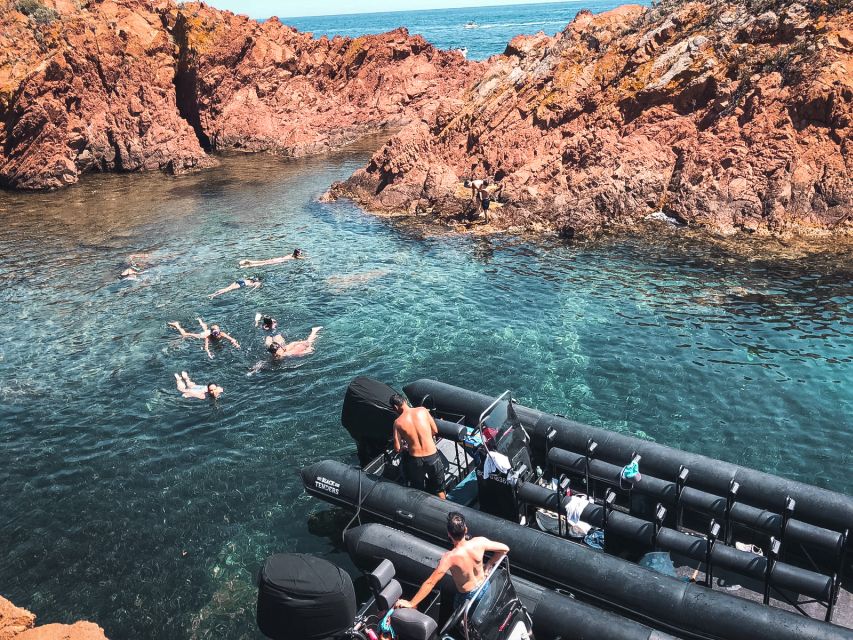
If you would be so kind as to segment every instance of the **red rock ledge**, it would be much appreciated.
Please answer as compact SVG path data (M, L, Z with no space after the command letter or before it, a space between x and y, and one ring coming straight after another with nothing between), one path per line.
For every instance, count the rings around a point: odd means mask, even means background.
M177 174L215 163L209 152L232 149L266 151L295 156L327 150L386 126L399 126L414 119L427 117L439 96L458 94L479 65L465 61L459 53L441 51L403 29L381 35L358 38L313 39L311 34L300 33L273 18L263 23L195 3L177 4L169 0L0 0L0 186L22 189L58 188L76 182L81 174L93 171L130 171L160 169Z
M458 183L466 176L499 178L503 186L503 207L491 212L494 228L552 229L569 236L633 223L655 211L726 234L740 230L776 234L851 233L853 226L853 116L853 20L849 0L752 0L691 2L666 0L652 7L626 6L599 15L583 12L555 38L540 35L513 39L504 55L493 57L461 98L447 99L432 115L408 126L375 155L367 167L331 189L330 196L349 196L373 211L426 211L446 220L461 216L470 200Z
M35 615L24 609L17 607L0 595L0 640L107 640L103 629L97 625L90 622L78 622L71 625L61 624L49 624L35 627Z

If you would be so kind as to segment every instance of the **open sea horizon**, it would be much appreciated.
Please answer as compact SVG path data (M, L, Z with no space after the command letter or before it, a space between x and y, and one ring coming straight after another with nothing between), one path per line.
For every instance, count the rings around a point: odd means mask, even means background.
M315 37L340 35L352 37L382 33L404 26L413 34L423 35L426 40L442 49L466 49L468 59L481 60L503 52L511 38L521 34L534 34L541 31L551 36L561 31L583 8L598 13L618 7L625 2L601 0L577 0L579 1L428 10L402 11L290 18L280 17L282 22L305 32L312 32Z

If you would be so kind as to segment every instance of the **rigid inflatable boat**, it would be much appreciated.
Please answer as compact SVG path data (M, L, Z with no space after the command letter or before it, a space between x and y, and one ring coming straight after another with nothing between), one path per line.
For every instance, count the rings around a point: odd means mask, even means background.
M579 601L567 594L547 589L522 578L513 577L513 583L520 599L531 617L534 637L544 640L556 638L567 640L574 638L595 638L601 640L673 640L672 636L659 632L639 623ZM383 560L392 561L399 577L416 584L422 583L433 571L445 550L439 547L392 528L378 524L365 524L346 531L344 538L349 555L358 566L373 567ZM440 587L451 592L456 588L447 574Z
M740 590L738 595L830 620L840 594L849 608L851 594L841 588L844 570L849 563L846 532L826 528L846 521L839 513L830 518L796 502L818 501L827 507L849 508L849 497L585 426L516 405L508 391L496 399L424 379L404 388L412 402L430 408L439 430L438 448L451 470L450 498L483 512L517 523L529 524L568 540L575 531L574 521L596 528L608 553L635 559L651 551L693 569L694 581L701 571L705 587ZM355 440L362 465L372 475L405 484L398 458L388 449L395 414L387 404L393 389L370 378L356 378L346 392L341 422ZM304 475L308 491L329 500L336 487L312 480ZM683 631L676 623L666 622L629 605L628 612L670 630ZM483 465L488 456L503 457L504 470L489 474ZM593 588L580 594L597 602L623 607ZM406 518L379 506L379 518L406 526ZM672 480L663 477L676 459L692 464L692 468L680 463ZM339 504L360 508L363 493ZM546 583L567 587L559 580L550 580L547 568L541 577ZM625 470L641 466L643 473L628 479ZM567 516L581 495L573 520ZM742 488L742 484L760 485L760 491ZM770 510L781 494L781 509ZM842 622L849 626L851 612L846 611ZM727 482L720 480L720 470L728 473ZM418 527L405 527L418 534Z
M393 525L405 531L435 542L442 542L446 537L445 524L448 513L455 510L465 515L471 535L484 535L509 545L509 562L518 573L540 585L564 589L581 599L682 637L725 640L853 640L853 631L777 608L770 607L652 571L551 534L409 488L353 466L334 461L321 461L301 470L306 492L328 502L357 511L357 515Z
M265 561L258 578L257 623L261 632L273 640L380 640L532 640L532 622L514 587L507 563L501 558L474 593L457 607L451 605L446 621L438 617L444 605L454 600L453 593L434 591L428 598L423 610L393 607L403 595L403 585L396 578L396 568L390 560L382 559L367 575L371 595L358 609L352 580L346 572L325 559L303 554L276 554Z

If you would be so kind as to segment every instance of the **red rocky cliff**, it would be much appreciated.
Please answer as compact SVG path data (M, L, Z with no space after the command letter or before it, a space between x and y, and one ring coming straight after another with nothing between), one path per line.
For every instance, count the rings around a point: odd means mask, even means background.
M476 64L465 62L458 53L440 51L404 30L356 39L314 39L272 20L262 23L190 2L179 6L167 0L88 0L0 0L0 186L19 188L55 188L76 182L87 171L132 171L158 168L175 174L214 163L209 151L231 149L268 150L287 155L302 155L340 145L368 131L428 116L439 90L444 95L458 93Z
M723 232L742 230L774 233L853 230L853 114L853 20L849 3L841 0L789 1L687 2L668 0L653 7L627 6L596 16L584 11L558 36L516 37L503 55L493 57L463 97L447 100L429 116L408 126L375 155L368 166L331 190L333 195L349 195L372 210L429 211L440 218L459 218L470 205L470 197L458 184L464 177L495 177L502 186L502 208L491 212L492 226L554 229L569 236L615 225L628 225L660 209L677 219Z
M0 595L0 640L107 640L103 630L96 624L89 622L77 622L71 625L63 624L50 624L35 626L35 615L24 609L17 607Z

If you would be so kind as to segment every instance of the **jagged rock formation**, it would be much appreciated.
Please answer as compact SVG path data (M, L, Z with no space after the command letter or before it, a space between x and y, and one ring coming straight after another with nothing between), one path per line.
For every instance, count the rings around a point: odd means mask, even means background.
M373 156L370 165L330 191L331 197L346 195L377 211L430 211L440 218L458 218L470 204L469 195L458 186L462 177L494 177L501 181L503 208L492 212L493 226L557 230L569 236L633 222L659 210L687 222L726 232L742 230L776 233L853 230L853 116L853 14L845 0L693 2L668 0L654 7L626 6L596 16L584 11L558 36L516 37L503 55L494 57L464 95L445 101L431 116L408 126Z
M296 155L325 150L387 125L400 125L416 117L425 117L437 96L458 93L476 64L465 62L458 53L440 51L404 30L356 39L314 39L272 19L263 23L191 2L179 6L170 0L0 0L0 186L28 189L55 188L76 182L87 171L132 171L159 168L176 174L215 163L208 151L238 149Z
M71 625L63 624L49 624L35 627L36 616L27 610L17 607L0 595L0 640L107 640L102 628L92 622L77 622Z

